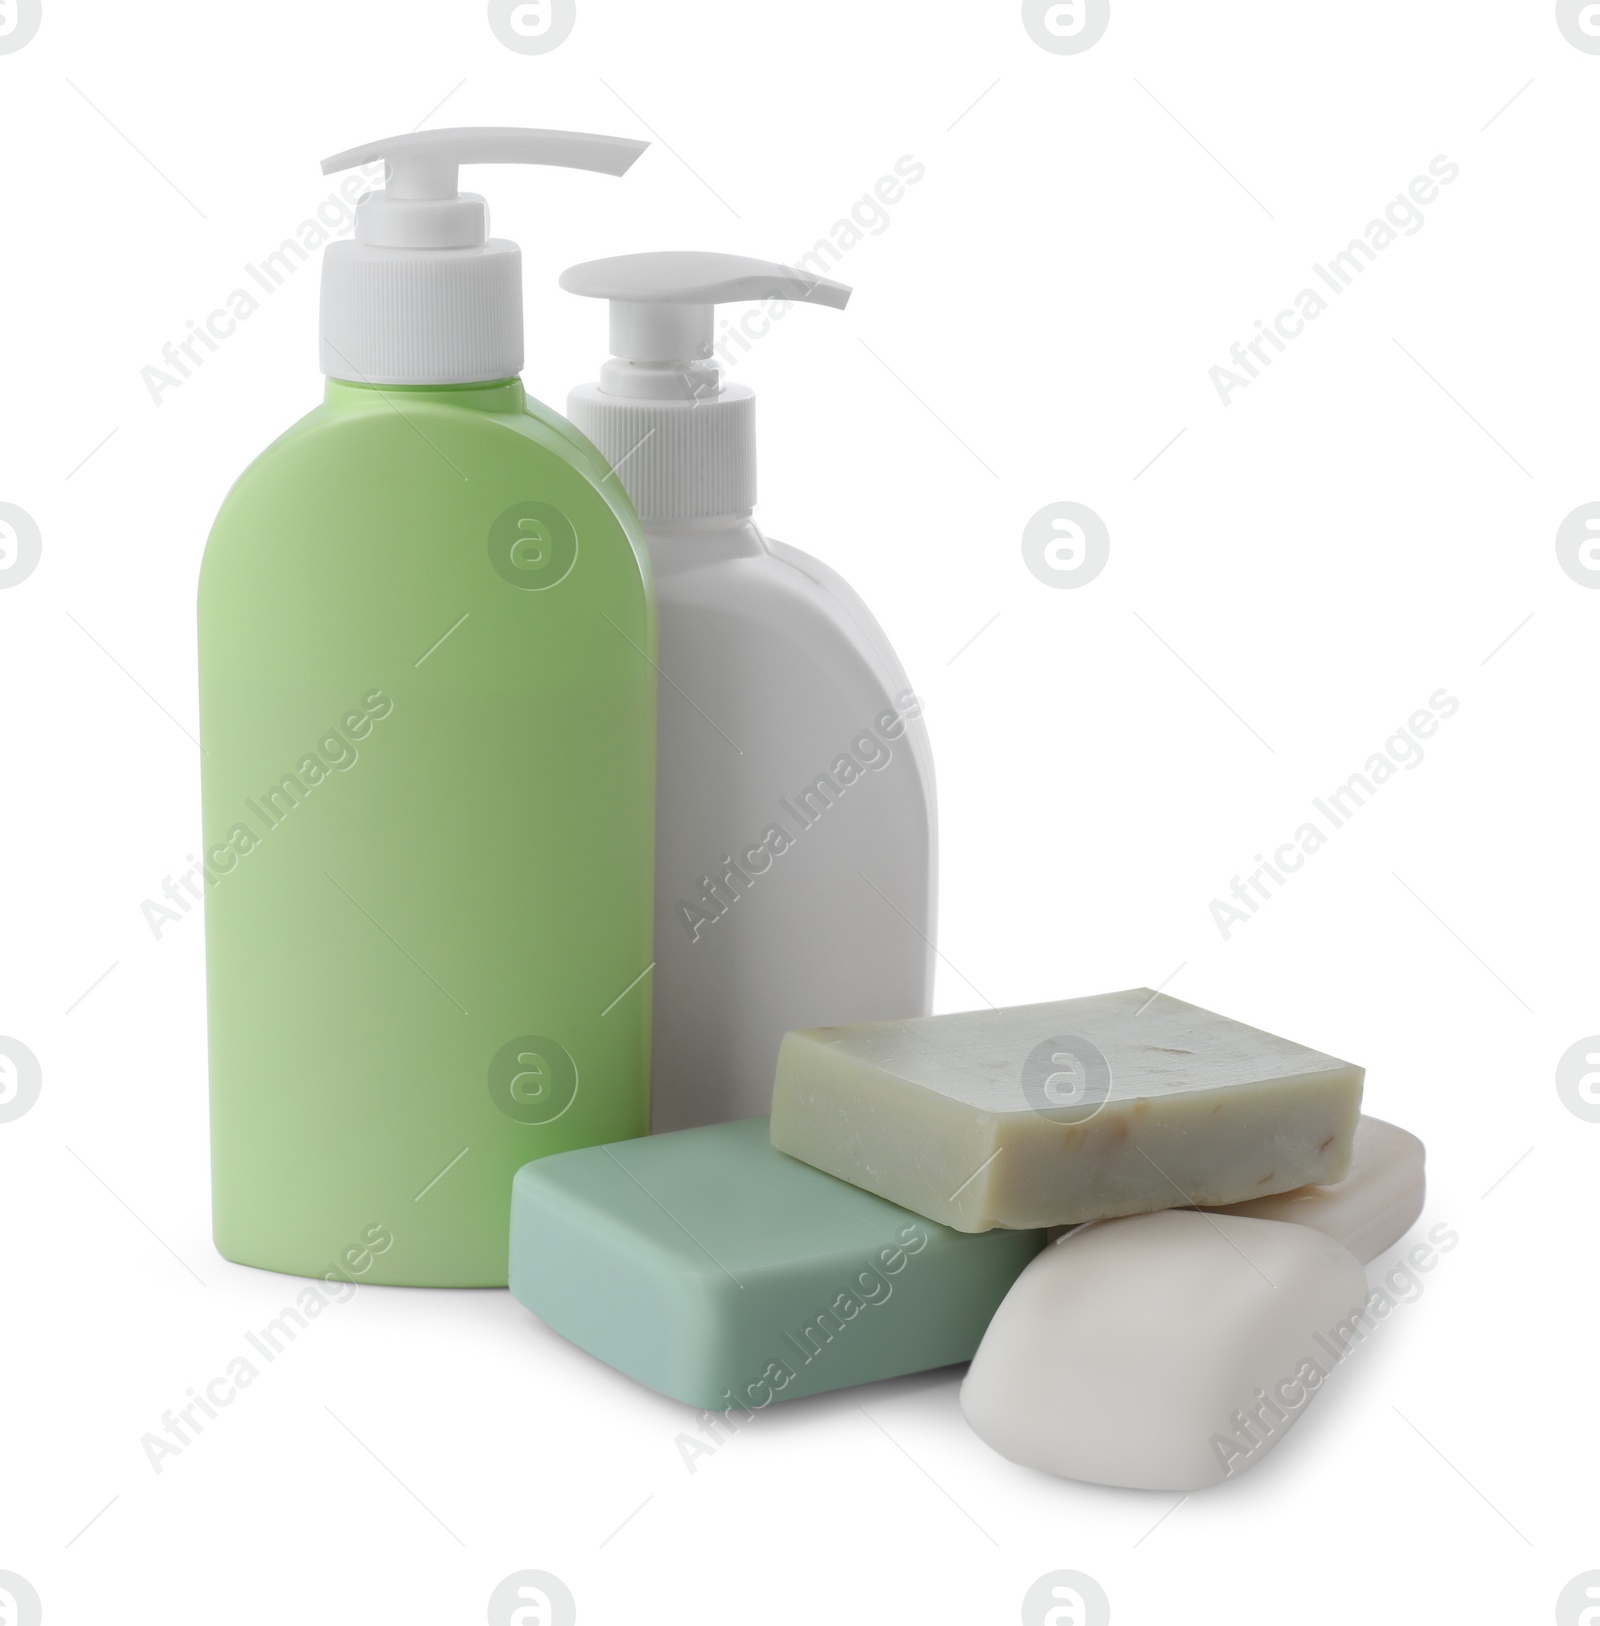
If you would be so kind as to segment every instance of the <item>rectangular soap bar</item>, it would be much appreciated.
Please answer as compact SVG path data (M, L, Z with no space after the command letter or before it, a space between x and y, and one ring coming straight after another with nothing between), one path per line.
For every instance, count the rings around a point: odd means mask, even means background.
M630 1377L688 1404L707 1409L745 1408L967 1361L1013 1281L1044 1244L1042 1231L962 1235L774 1151L763 1117L549 1155L520 1169L513 1183L509 1275L513 1295L555 1331Z
M926 1217L964 1232L1045 1227L1187 1206L1220 1206L1345 1176L1362 1097L1364 1069L1146 988L1038 1005L790 1032L780 1047L771 1118L772 1141L778 1149Z

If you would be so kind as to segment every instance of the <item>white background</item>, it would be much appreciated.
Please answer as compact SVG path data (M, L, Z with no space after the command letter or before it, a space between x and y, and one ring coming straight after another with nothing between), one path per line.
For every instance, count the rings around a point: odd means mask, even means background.
M38 521L43 562L0 598L1 1028L39 1056L43 1095L0 1135L0 1565L31 1580L50 1620L475 1622L508 1571L544 1568L571 1587L583 1622L1011 1621L1040 1573L1071 1567L1100 1581L1117 1622L1545 1620L1572 1576L1597 1565L1593 1188L1600 1131L1561 1104L1556 1061L1599 1026L1594 658L1599 599L1558 567L1557 524L1600 493L1595 444L1598 57L1566 42L1548 4L1122 0L1093 50L1052 55L1028 38L1014 5L583 1L572 37L547 56L507 50L477 4L46 4L39 36L0 66L0 496ZM526 260L529 390L555 404L603 358L604 310L556 290L565 264L650 247L799 255L909 153L927 172L834 273L859 290L847 313L797 310L739 371L762 395L763 526L842 569L876 610L926 701L942 800L939 1010L1150 985L1366 1064L1368 1107L1427 1140L1429 1211L1462 1239L1261 1467L1188 1500L1049 1481L994 1456L960 1420L952 1371L775 1408L689 1474L674 1443L690 1414L574 1352L502 1293L366 1290L328 1312L185 1452L154 1474L139 1441L294 1298L299 1282L225 1264L209 1244L201 926L197 912L154 939L140 912L198 840L193 593L207 526L232 478L316 399L316 264L301 271L158 407L140 377L332 192L321 155L420 123L561 126L657 139L625 181L544 171L473 175ZM1442 153L1461 176L1259 380L1223 405L1208 376ZM1225 941L1209 909L1443 687L1460 711L1286 886ZM1078 591L1036 582L1019 547L1028 516L1061 499L1089 504L1110 527L1110 565Z

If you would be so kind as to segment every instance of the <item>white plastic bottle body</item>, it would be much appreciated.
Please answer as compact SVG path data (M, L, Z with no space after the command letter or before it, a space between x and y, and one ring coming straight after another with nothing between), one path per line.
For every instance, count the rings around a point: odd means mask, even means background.
M789 1029L926 1014L931 1005L936 907L936 819L931 757L919 701L865 604L835 573L797 550L765 541L750 521L647 527L660 614L655 963L653 978L652 1128L659 1132L766 1113L780 1038Z

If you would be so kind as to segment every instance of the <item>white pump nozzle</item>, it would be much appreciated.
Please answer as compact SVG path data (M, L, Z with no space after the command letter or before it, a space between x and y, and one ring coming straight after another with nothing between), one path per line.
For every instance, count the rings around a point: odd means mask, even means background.
M325 175L380 159L388 171L384 189L366 194L357 205L354 241L330 245L325 254L322 287L322 372L337 378L376 384L453 384L513 377L523 364L520 252L512 242L488 238L488 211L482 196L459 192L459 166L468 163L540 164L623 175L649 144L644 142L575 132L489 127L413 132L368 143L323 160Z
M846 285L781 264L719 253L659 252L597 260L569 268L559 280L569 293L610 300L610 359L602 368L600 382L572 391L568 413L617 467L642 519L687 519L747 513L755 503L754 393L747 386L722 381L713 348L716 304L770 300L769 324L795 302L844 309L852 292Z
M774 300L845 308L852 292L847 286L779 264L735 255L698 252L659 252L622 256L589 262L567 269L559 283L567 292L610 300L610 349L624 365L607 364L601 387L611 393L647 399L689 393L699 397L718 388L718 374L712 362L714 307L722 303Z

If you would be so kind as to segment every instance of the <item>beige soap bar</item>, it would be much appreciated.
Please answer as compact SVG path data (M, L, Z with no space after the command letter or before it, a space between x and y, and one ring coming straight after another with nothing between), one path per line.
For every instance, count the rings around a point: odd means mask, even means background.
M942 1224L967 1232L1044 1227L1188 1206L1216 1207L1344 1178L1360 1109L1364 1069L1145 988L1038 1005L790 1032L780 1047L771 1116L771 1142L781 1151Z
M1395 1244L1419 1218L1425 1202L1425 1150L1422 1142L1403 1128L1363 1115L1355 1132L1351 1165L1343 1180L1331 1185L1313 1185L1223 1208L1224 1213L1311 1226L1340 1243L1365 1265Z

